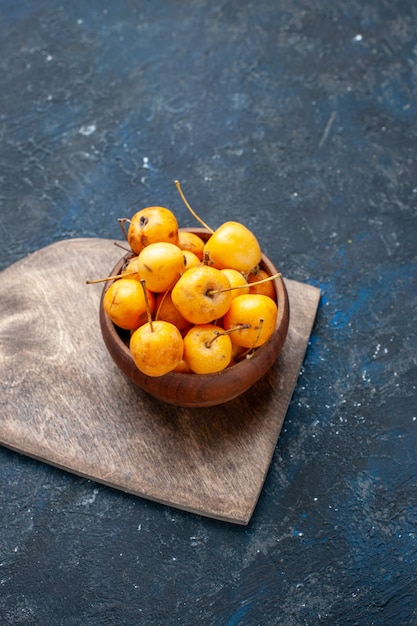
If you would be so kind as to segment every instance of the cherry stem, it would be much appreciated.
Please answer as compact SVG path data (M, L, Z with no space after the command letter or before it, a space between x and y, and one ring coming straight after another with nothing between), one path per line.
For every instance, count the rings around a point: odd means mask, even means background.
M205 343L206 347L209 348L216 339L221 336L229 334L237 330L241 330L250 328L250 324L246 323L221 332L222 331L214 331L214 335L210 340Z
M261 280L252 282L253 283L249 283L249 286L262 284L282 277L282 274L279 272L275 274Z
M127 218L118 218L118 222L120 226L126 241L128 241L128 236L125 229L125 223L130 223L131 220Z
M185 197L184 193L183 192L179 181L175 180L174 182L181 197L183 201L187 208L196 220L207 230L208 230L212 235L214 231L198 216L189 204Z
M137 272L127 272L125 273L111 276L103 278L88 280L87 279L86 284L95 284L112 280L120 279L121 278L125 278L137 274Z
M127 248L120 243L121 242L115 241L113 242L115 246L120 248L125 251L130 253L131 255L132 253L132 252L131 248Z
M168 288L164 293L158 306L158 308L154 316L154 318L156 321L159 317L159 316L162 306L165 301L168 294L172 289L178 279L176 277Z
M168 293L168 291L167 289L162 297L155 314L155 320L158 320L161 309L164 303Z
M203 265L210 266L211 264L210 256L209 251L205 251L204 254L203 261Z
M154 330L150 308L148 295L146 286L146 282L145 279L141 279L140 282L142 286L144 294L148 322L150 326L151 332L154 332Z
M276 279L282 277L282 273L277 273L267 277L267 278L247 284L234 286L217 290L208 290L207 295L211 297L217 294L237 289L247 288L252 286L257 285L271 281Z
M239 360L241 360L244 358L251 358L253 355L256 349L256 345L259 339L261 333L264 320L263 318L260 318L259 323L260 321L260 324L257 336L251 347L249 348L241 354L239 356Z
M256 339L253 344L251 349L254 350L256 347L260 337L262 331L264 320L265 319L261 318L259 320L259 324L258 333Z

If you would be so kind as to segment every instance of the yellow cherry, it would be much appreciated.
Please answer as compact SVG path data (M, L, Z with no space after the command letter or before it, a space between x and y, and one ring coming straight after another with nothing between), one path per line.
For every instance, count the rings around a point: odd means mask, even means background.
M140 281L141 278L138 271L138 262L139 256L133 256L127 260L121 271L121 276L128 274L130 278Z
M178 238L178 246L183 250L187 250L194 253L198 257L200 261L203 259L204 249L204 241L196 234L191 232L185 231L179 231Z
M235 288L231 291L233 299L239 295L249 293L249 287L247 281L241 272L237 270L230 268L226 268L221 270L222 273L226 275L229 280L231 287Z
M274 286L272 281L264 280L270 277L267 271L259 268L254 271L249 273L248 277L249 289L249 293L257 293L261 294L266 295L276 301L276 294ZM260 281L266 281L264 282L258 282Z
M223 320L224 328L228 330L237 329L231 335L232 342L246 348L255 348L264 344L274 332L278 311L276 303L270 297L260 294L245 294L237 297L233 300L229 309L225 315ZM239 326L245 324L249 324L249 328L236 329Z
M127 220L129 224L127 239L130 246L133 251L138 254L149 244L162 241L177 245L178 241L178 225L177 220L173 212L164 207L156 206L152 206L143 209L134 214L131 220Z
M168 322L160 320L146 323L133 332L130 339L130 350L133 360L140 371L149 376L154 377L162 376L175 369L179 364L183 357L183 339L178 329L172 324Z
M228 268L232 268L242 272L247 273L260 263L261 259L261 249L257 239L254 234L241 223L233 221L228 221L223 224L213 233L205 244L204 248L204 252L208 259L210 264L219 269Z
M231 290L221 291L230 287L230 283L227 277L220 270L204 265L200 265L189 269L183 274L172 289L172 301L183 317L193 324L203 324L211 322L223 316L228 309L232 300Z
M199 258L198 258L196 254L188 250L182 250L184 256L185 264L185 268L188 269L191 267L197 266L201 264L201 262Z
M147 307L145 294L141 284L137 280L129 278L122 278L112 283L105 293L103 299L103 306L105 311L113 323L120 328L127 330L132 330L137 328L144 323L146 317ZM153 294L148 292L149 307L151 311L154 309L155 301Z
M197 374L208 374L220 372L228 366L232 357L232 343L228 334L226 334L217 326L212 324L194 325L184 337L184 359L192 371Z
M174 324L180 331L190 326L188 321L184 318L172 302L172 296L171 291L167 291L159 294L156 299L155 306L155 319L160 319Z
M146 281L147 288L151 291L158 293L168 290L184 271L185 267L185 262L183 253L176 245L165 242L159 242L147 245L140 253L138 258L137 269L140 277Z
M185 359L183 358L173 371L181 373L192 373L192 371Z

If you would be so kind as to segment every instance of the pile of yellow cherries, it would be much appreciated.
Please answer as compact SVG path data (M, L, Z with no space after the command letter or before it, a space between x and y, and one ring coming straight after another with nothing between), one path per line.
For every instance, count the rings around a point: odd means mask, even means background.
M250 358L256 349L267 341L274 331L278 312L273 277L260 267L262 254L257 238L247 227L237 221L227 221L214 231L196 215L184 196L180 184L176 181L177 188L188 208L208 232L207 241L197 233L179 229L175 214L167 208L159 206L148 207L138 211L129 219L120 217L119 221L131 250L119 274L105 279L111 281L103 297L104 310L116 327L130 332L129 348L136 366L147 376L161 376L173 371L186 373L207 374L218 373L243 358Z

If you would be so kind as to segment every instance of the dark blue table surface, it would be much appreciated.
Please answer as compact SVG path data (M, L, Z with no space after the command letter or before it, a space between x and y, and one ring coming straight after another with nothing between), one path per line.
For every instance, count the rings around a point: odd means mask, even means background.
M321 287L322 297L315 328L262 494L249 526L241 527L189 514L118 492L0 448L0 624L102 625L313 625L404 626L417 624L417 393L416 339L417 69L417 4L412 0L315 0L127 1L0 0L1 39L0 138L0 269L54 241L75 237L121 238L117 218L150 204L161 204L174 209L182 226L196 225L177 194L172 180L179 178L193 207L213 226L234 217L257 233L264 249L285 276Z

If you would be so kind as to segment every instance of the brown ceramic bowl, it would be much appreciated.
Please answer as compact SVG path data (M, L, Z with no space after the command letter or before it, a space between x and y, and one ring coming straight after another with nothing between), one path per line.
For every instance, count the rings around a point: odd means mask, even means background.
M174 405L185 407L206 407L221 404L233 399L246 391L268 371L276 360L284 344L287 334L289 322L289 303L286 288L282 278L273 280L278 306L278 315L274 333L264 345L257 349L253 357L249 359L244 359L219 373L205 375L172 372L160 377L151 377L144 374L137 368L130 354L128 345L129 333L116 328L103 309L103 296L109 284L104 287L100 305L100 325L105 344L115 362L128 378L145 391L158 399ZM261 264L271 275L279 272L269 259L263 254ZM187 229L207 240L210 234L202 228ZM117 275L121 269L125 260L124 256L112 271L111 275Z

